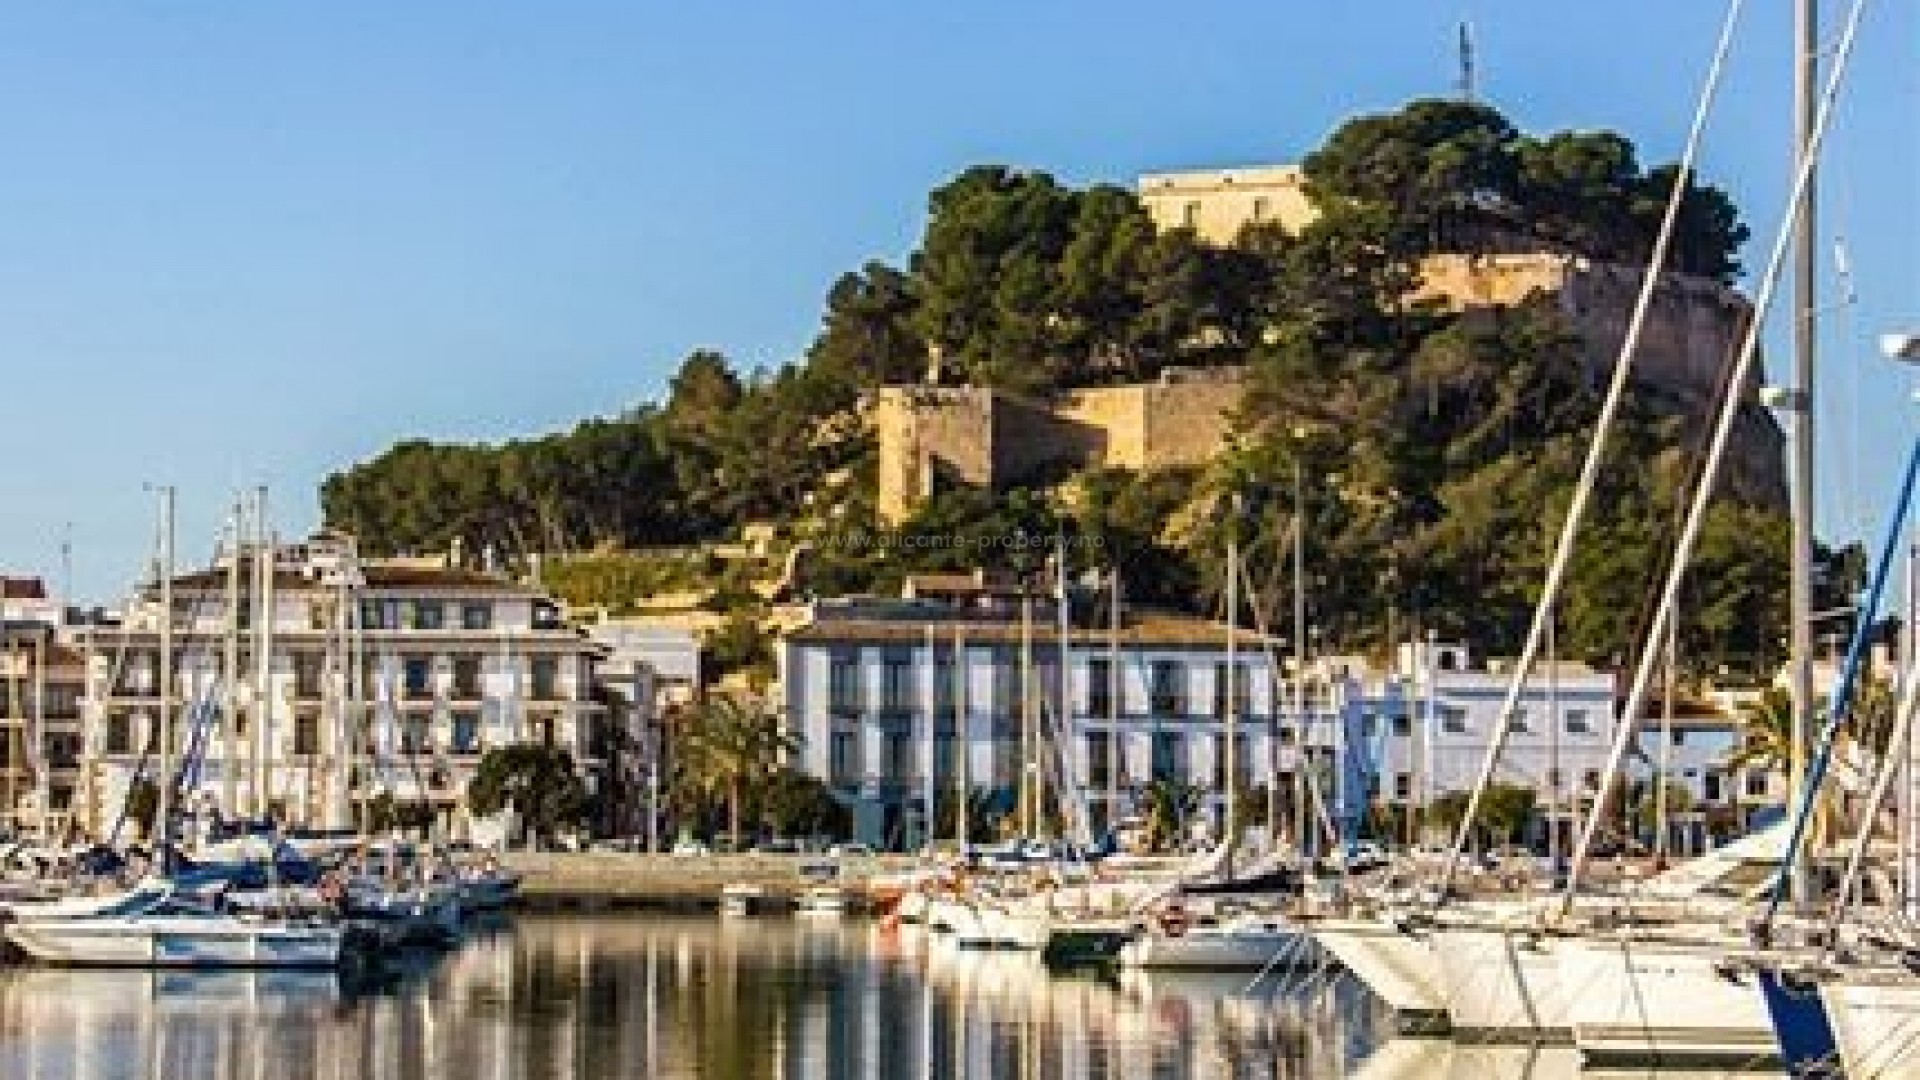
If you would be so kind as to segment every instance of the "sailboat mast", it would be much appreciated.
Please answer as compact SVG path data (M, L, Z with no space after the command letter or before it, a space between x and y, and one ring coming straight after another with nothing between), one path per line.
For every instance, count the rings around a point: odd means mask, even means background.
M245 816L239 801L238 782L241 757L238 747L238 714L240 707L240 683L241 565L246 546L245 506L237 495L232 506L227 548L228 561L224 605L222 723L223 748L222 759L222 809L224 813Z
M1794 799L1812 799L1803 789L1813 729L1812 628L1814 421L1812 406L1817 322L1817 165L1809 159L1814 152L1820 93L1817 0L1795 0L1795 90L1794 157L1807 172L1798 193L1797 228L1794 237L1794 387L1790 443L1792 550L1790 576L1790 679L1792 714L1788 785ZM1793 853L1790 898L1797 908L1811 900L1804 844Z
M1121 708L1120 699L1122 688L1120 669L1120 575L1117 566L1111 570L1109 605L1108 668L1108 716L1107 806L1105 821L1108 833L1115 833L1119 815L1119 780L1123 750L1119 721Z
M161 488L161 525L159 654L157 676L159 709L158 724L160 745L155 822L151 837L154 841L156 870L164 874L171 868L167 848L170 838L171 791L173 784L173 698L174 634L173 585L175 570L174 539L175 490L170 486Z
M1294 844L1303 860L1308 853L1307 789L1305 775L1308 767L1309 725L1306 688L1307 668L1306 638L1307 634L1304 565L1304 494L1303 471L1296 455L1293 465L1293 548L1292 555L1293 645L1294 656L1293 679L1295 721L1293 767Z
M922 782L922 823L917 846L924 848L934 837L933 826L935 821L938 711L940 666L937 662L938 643L936 626L929 621L925 627L925 640L927 653L927 691L924 702L924 739L921 749L921 758L924 770Z
M1660 743L1655 784L1653 789L1655 826L1654 855L1662 866L1668 855L1670 827L1669 822L1668 788L1670 784L1677 664L1677 632L1678 618L1669 622L1665 643L1665 673L1660 731Z
M275 540L269 521L267 488L261 485L255 492L256 563L258 586L256 590L256 645L255 720L248 749L250 808L255 815L264 815L270 808L267 753L274 715L274 698L272 680L272 659L275 603L274 590L277 559Z
M1225 845L1224 876L1230 880L1233 874L1233 855L1238 836L1238 765L1237 745L1238 731L1236 670L1237 664L1238 565L1239 561L1237 521L1239 517L1236 495L1236 507L1228 526L1228 544L1226 602L1225 680L1223 685L1225 730L1223 745L1225 803L1222 818L1222 834Z
M1078 726L1074 723L1070 691L1071 681L1070 601L1068 592L1067 553L1064 533L1057 533L1058 560L1056 571L1058 653L1056 730L1052 736L1060 771L1056 800L1060 804L1063 832L1080 834L1084 792L1078 778ZM1080 842L1090 844L1093 838L1089 835L1076 836Z
M971 758L970 712L967 693L966 646L962 629L956 625L954 636L955 661L953 677L955 682L954 693L956 763L955 821L958 842L963 852L970 838Z
M1021 736L1020 786L1021 832L1024 837L1036 837L1038 832L1039 798L1036 788L1039 773L1033 728L1032 643L1032 587L1030 579L1022 582L1020 644L1020 706Z

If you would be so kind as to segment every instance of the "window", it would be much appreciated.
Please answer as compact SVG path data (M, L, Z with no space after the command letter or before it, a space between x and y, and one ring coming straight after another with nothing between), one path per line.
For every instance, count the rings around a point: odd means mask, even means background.
M45 738L45 753L48 766L58 769L76 768L81 750L81 740L77 734L48 733Z
M1686 732L1683 729L1673 728L1670 733L1672 745L1677 747L1685 745Z
M1769 774L1763 770L1752 770L1747 773L1746 780L1746 793L1749 797L1758 798L1764 797L1768 794L1769 782Z
M1270 200L1263 195L1253 198L1251 220L1255 222L1262 222L1268 219L1270 212Z
M50 720L75 720L80 718L80 702L83 696L82 688L76 685L62 684L49 684L46 688L44 700L44 718Z
M480 685L481 659L476 655L459 655L452 658L453 686L453 697L463 700L478 700L482 695Z
M1234 716L1245 717L1251 712L1250 680L1247 665L1236 663L1230 666L1224 662L1216 662L1214 670L1213 716L1223 720L1227 715L1228 695L1230 688L1233 694Z
M1229 743L1224 739L1220 745L1232 748L1234 782L1242 792L1250 790L1252 786L1253 764L1248 736L1244 734L1236 734ZM1224 775L1224 758L1218 768Z
M490 603L476 602L461 605L461 625L464 630L473 631L484 631L492 628L492 607Z
M292 658L294 670L294 691L296 697L312 698L321 696L321 688L322 654L310 652L295 652Z
M1183 204L1182 211L1182 227L1193 229L1198 227L1200 218L1201 204L1196 200L1190 200Z
M430 736L428 726L428 718L423 716L409 716L404 719L402 727L402 752L409 754L422 754L431 752Z
M948 781L958 776L957 748L958 742L950 726L947 730L936 731L934 743L934 761L935 777L937 781Z
M1590 734L1592 730L1587 709L1570 710L1566 713L1565 724L1565 731L1570 734Z
M1465 734L1468 730L1466 711L1462 708L1454 706L1442 706L1440 710L1442 731L1451 734Z
M913 739L909 731L888 731L884 737L884 779L902 782L914 780L917 776Z
M1409 800L1412 795L1412 776L1406 772L1397 772L1394 779L1394 798L1403 802Z
M1155 780L1176 780L1185 779L1186 766L1184 749L1184 739L1181 733L1161 731L1152 735L1150 770Z
M1088 734L1085 738L1088 767L1087 781L1090 786L1098 788L1106 786L1112 780L1112 747L1110 738L1105 732Z
M1297 740L1296 727L1290 724L1282 724L1277 729L1278 742L1282 745L1294 745Z
M445 625L445 605L439 600L421 600L416 603L416 622L418 630L442 630Z
M128 755L133 753L132 720L126 714L109 715L106 727L105 740L105 753L109 755Z
M531 695L534 700L547 701L558 698L558 658L548 656L531 658Z
M1153 661L1151 668L1151 709L1156 716L1177 717L1187 715L1186 688L1186 669L1180 662L1167 660Z
M393 601L363 600L360 606L360 624L364 629L375 630L388 630L396 628L399 616Z
M1361 734L1363 738L1371 739L1377 735L1378 727L1378 716L1371 712L1363 712L1361 718Z
M1087 669L1087 683L1086 712L1087 716L1104 718L1114 714L1114 703L1113 684L1114 669L1109 657L1089 658Z
M915 710L914 705L915 699L914 672L911 650L902 648L888 648L882 654L882 715L897 717L911 715Z
M841 785L858 782L860 778L859 745L856 732L835 730L831 735L829 769L832 782Z
M1411 718L1403 713L1391 716L1391 733L1396 737L1410 737L1412 732Z
M1715 771L1708 771L1703 778L1703 792L1706 802L1721 802L1725 797L1722 775Z
M313 756L319 753L319 717L313 714L302 714L295 717L294 732L294 746L293 751L296 756Z
M1003 716L1012 715L1017 711L1020 694L1020 673L1012 649L996 648L993 652L991 661L993 674L992 711L997 715Z
M1528 716L1526 709L1517 709L1509 715L1507 728L1510 733L1524 734L1530 731Z
M954 651L950 649L942 650L936 649L934 658L933 685L934 708L936 716L952 717L957 699L955 681L956 670Z
M1601 784L1599 770L1588 769L1582 773L1582 783L1584 788L1590 791L1599 791Z
M429 696L431 668L428 658L416 655L409 655L403 659L403 685L405 696L409 698L423 698Z
M471 755L479 753L479 715L474 712L455 712L452 718L451 749L454 754Z
M857 651L851 650L835 650L829 658L829 709L832 715L844 717L858 717L864 710Z

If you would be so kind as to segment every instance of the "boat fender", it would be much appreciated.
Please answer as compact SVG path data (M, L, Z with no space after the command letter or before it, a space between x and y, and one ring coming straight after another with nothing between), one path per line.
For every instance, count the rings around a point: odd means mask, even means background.
M318 893L321 899L329 904L338 905L345 899L345 887L343 877L336 871L332 871L322 877L318 887Z

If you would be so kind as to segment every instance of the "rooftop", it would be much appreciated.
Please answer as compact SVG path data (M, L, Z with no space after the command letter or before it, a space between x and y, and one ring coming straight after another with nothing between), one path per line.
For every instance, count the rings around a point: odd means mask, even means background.
M816 606L815 619L787 634L787 641L806 644L893 642L922 643L932 634L943 641L958 637L970 644L1019 644L1024 632L1019 618L983 617L981 613L923 601L872 601L843 611ZM1117 632L1101 627L1072 627L1067 640L1077 647L1104 647L1115 640L1122 645L1145 646L1225 648L1230 633L1226 624L1191 616L1136 608L1124 618ZM1234 634L1237 643L1251 654L1267 646L1279 648L1278 640L1265 638L1244 627ZM1035 617L1031 637L1043 647L1057 642L1057 628L1053 620Z

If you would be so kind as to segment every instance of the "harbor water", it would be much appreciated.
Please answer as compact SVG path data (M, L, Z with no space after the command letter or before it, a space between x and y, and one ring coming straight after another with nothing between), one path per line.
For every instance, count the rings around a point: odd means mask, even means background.
M356 983L315 972L148 972L0 968L0 1078L7 1080L564 1080L620 1077L656 1080L929 1080L952 1077L1022 1080L1213 1080L1315 1078L1514 1080L1639 1075L1676 1079L1709 1074L1582 1073L1574 1049L1470 1046L1439 1040L1395 1039L1380 1005L1351 979L1326 973L1257 978L1246 973L1050 975L1030 953L961 951L944 938L828 916L769 918L621 913L591 916L529 915L477 932L456 951L418 956L382 977Z
M279 972L172 973L0 968L0 1078L19 1080L548 1080L609 1077L823 1080L944 1077L1097 1078L1331 1077L1348 1075L1377 1044L1384 1024L1363 990L1341 978L1281 989L1272 978L1249 990L1249 974L1144 978L1051 977L1029 953L961 951L910 928L888 933L870 922L806 916L760 919L619 913L601 916L524 916L372 985L344 985L331 974Z

